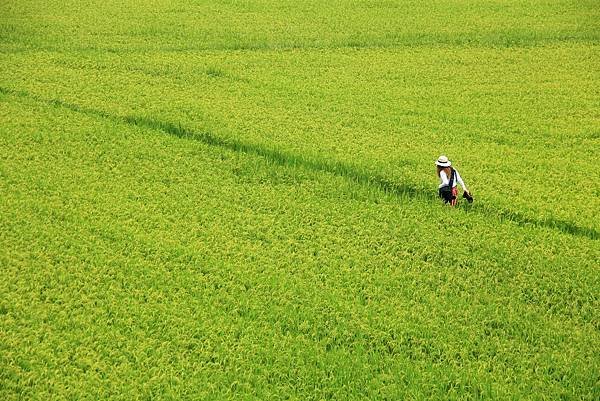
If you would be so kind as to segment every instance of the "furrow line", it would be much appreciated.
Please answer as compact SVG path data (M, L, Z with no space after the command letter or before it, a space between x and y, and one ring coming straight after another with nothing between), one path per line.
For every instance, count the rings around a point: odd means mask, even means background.
M419 199L425 201L438 202L436 194L430 189L423 186L410 183L397 183L381 175L374 174L357 166L348 164L338 161L330 161L320 158L294 154L233 138L223 138L206 131L199 132L187 128L182 125L141 116L122 116L56 99L46 99L24 91L16 90L0 86L0 93L30 99L57 107L63 108L90 116L108 119L117 123L126 124L159 131L178 138L198 141L210 146L218 147L235 152L259 156L276 165L303 168L308 170L341 176L351 181L376 188L384 193L393 195L401 199ZM460 209L467 213L475 213L495 218L501 221L508 221L524 227L531 226L554 229L567 234L597 240L599 236L598 232L593 228L579 226L571 222L550 217L541 219L528 217L518 212L500 208L488 203L479 202L473 205L465 205Z

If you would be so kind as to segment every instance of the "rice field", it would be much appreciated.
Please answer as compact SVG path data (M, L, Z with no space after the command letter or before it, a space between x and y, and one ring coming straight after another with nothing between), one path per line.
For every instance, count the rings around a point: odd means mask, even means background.
M331 1L96 1L4 1L0 8L0 400L158 399L438 400L595 400L600 398L600 280L598 152L600 141L600 9L596 1ZM434 161L441 154L448 154L476 198L451 209L438 200Z

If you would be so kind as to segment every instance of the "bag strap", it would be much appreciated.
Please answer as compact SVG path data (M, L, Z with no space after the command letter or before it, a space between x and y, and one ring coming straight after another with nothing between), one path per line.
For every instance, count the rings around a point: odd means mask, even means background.
M451 173L451 178L450 176L449 184L450 188L453 188L455 178L456 174L456 170L453 169L455 168L450 167Z

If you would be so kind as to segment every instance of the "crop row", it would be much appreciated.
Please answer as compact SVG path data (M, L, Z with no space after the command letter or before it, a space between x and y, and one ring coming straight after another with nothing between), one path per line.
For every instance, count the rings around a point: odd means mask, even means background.
M84 6L76 0L47 1L42 8L33 0L18 1L10 0L0 4L0 27L4 44L8 50L31 49L125 51L169 50L196 51L221 49L246 50L348 47L360 48L437 45L482 46L504 47L542 45L558 42L598 41L597 19L598 11L593 1L582 1L575 4L566 0L552 2L536 1L525 4L517 0L506 1L499 5L480 0L467 2L448 0L425 3L417 1L339 0L324 3L320 1L268 1L225 2L199 1L192 4L167 0L153 1L151 8L145 1L133 0L122 3L111 3L95 0L87 1Z

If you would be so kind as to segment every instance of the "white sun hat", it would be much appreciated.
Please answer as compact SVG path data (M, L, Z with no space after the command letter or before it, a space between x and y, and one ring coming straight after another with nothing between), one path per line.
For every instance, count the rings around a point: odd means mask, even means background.
M447 156L441 155L435 163L437 166L444 167L449 167L451 166L451 162L449 160Z

